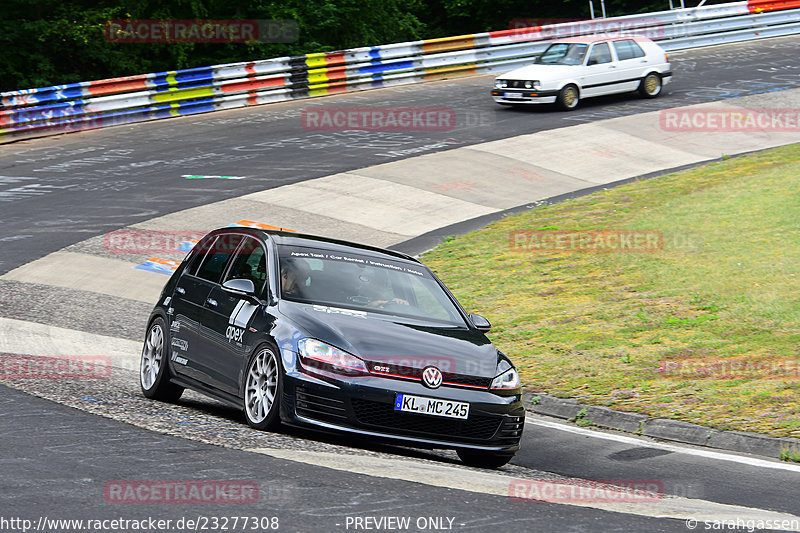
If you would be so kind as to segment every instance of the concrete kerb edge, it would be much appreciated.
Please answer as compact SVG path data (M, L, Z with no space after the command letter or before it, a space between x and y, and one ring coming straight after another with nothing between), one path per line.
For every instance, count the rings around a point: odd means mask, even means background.
M419 256L431 250L443 242L449 237L460 236L483 228L494 221L540 206L551 205L564 201L585 196L595 192L674 173L708 164L749 155L776 148L772 147L709 159L698 162L662 170L638 176L631 177L608 183L593 186L526 203L522 205L499 211L432 230L426 233L396 244L388 246L387 248L414 256Z
M800 439L772 437L764 434L748 432L719 430L683 421L651 417L637 413L617 411L604 407L582 404L574 399L559 398L546 393L525 390L522 395L526 410L532 413L566 420L583 427L594 427L608 429L670 441L716 449L743 453L771 458L779 458L782 450L800 451Z

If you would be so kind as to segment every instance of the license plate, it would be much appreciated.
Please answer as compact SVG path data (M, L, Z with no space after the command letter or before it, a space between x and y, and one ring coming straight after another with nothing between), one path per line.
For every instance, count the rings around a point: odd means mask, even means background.
M397 394L394 409L396 411L410 412L445 417L461 419L467 419L469 412L469 403L409 395L401 394Z
M522 93L512 92L505 92L504 94L504 98L509 99L518 99L523 97Z

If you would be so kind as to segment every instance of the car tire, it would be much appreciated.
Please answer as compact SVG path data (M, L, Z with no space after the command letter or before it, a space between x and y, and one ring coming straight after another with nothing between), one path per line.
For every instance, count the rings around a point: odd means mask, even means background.
M562 88L559 92L556 100L556 104L560 109L568 111L573 110L577 107L580 101L580 94L577 86L570 84Z
M501 452L493 452L465 449L456 450L459 457L465 465L473 467L495 469L504 466L514 457L515 453Z
M169 345L166 324L162 317L157 317L149 324L142 352L140 367L140 386L144 396L151 399L169 402L173 402L179 399L185 389L170 382L170 377L167 354Z
M246 421L251 427L261 430L269 430L277 428L280 424L280 400L283 390L283 370L277 348L271 345L262 345L256 350L248 363L244 379L244 386L243 403Z
M661 77L656 73L649 73L640 83L638 91L644 98L655 98L660 95L663 86Z

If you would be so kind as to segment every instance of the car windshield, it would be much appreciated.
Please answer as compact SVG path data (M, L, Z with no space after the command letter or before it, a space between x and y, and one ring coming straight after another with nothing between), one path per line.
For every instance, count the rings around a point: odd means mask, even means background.
M346 252L335 252L330 250L282 245L279 249L279 261L282 298L287 300L411 318L427 323L462 327L466 325L458 309L427 268L419 264Z
M578 65L582 64L588 48L588 44L574 43L553 43L536 59L536 64L571 65Z

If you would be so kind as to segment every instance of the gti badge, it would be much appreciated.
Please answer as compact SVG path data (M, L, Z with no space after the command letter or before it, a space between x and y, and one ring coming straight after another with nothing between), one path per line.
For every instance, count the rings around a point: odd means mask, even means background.
M433 366L427 366L423 371L422 377L424 385L430 388L434 389L439 387L442 383L442 374L439 369Z

